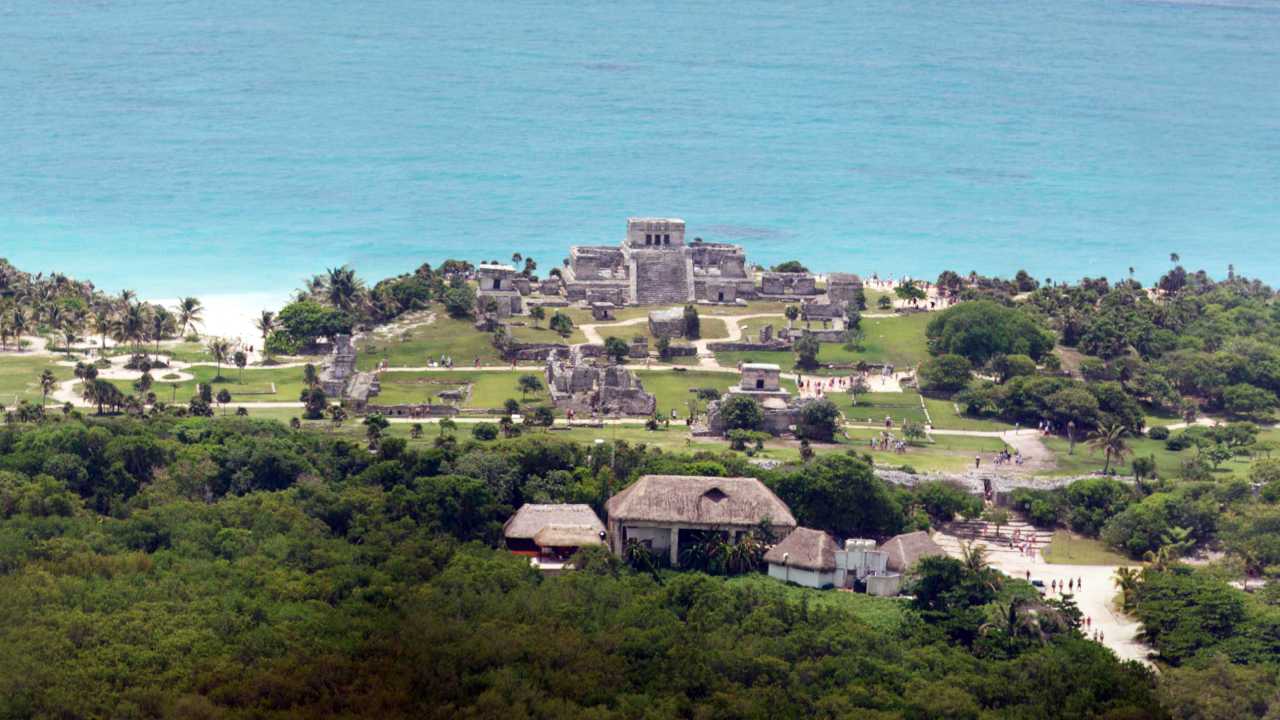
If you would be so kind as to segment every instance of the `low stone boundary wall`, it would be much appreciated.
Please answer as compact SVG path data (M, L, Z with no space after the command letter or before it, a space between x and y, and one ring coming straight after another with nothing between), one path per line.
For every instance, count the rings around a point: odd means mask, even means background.
M365 406L364 411L369 414L376 413L388 417L403 418L452 417L460 414L458 408L450 405L419 404L415 405L370 405Z
M707 346L710 351L715 352L752 352L775 351L784 351L792 349L790 344L785 342L760 343L744 342L710 342Z

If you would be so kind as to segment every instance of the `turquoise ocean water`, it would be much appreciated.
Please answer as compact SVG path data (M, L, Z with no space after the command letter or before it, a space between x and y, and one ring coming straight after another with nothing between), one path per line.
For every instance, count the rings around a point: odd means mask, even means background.
M1245 273L1280 283L1280 1L1225 2L1043 1L689 2L685 3L547 2L69 0L0 2L0 253L28 270L60 270L146 295L287 290L324 266L348 262L373 279L451 256L479 260L524 252L546 269L566 256L569 244L618 242L628 215L677 215L689 221L691 236L744 243L753 261L801 258L816 268L933 276L943 268L1008 273L1024 266L1039 277L1158 275L1177 251L1187 264L1224 274L1229 262Z

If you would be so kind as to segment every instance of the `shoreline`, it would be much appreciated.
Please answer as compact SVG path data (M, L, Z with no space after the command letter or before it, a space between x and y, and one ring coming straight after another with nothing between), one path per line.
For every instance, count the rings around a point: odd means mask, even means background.
M290 299L293 291L282 291L276 292L259 291L255 292L195 295L203 304L202 319L195 327L202 337L218 337L248 345L260 346L262 342L261 334L255 325L263 310L278 312ZM172 311L178 302L178 298L146 298L146 302L160 304Z

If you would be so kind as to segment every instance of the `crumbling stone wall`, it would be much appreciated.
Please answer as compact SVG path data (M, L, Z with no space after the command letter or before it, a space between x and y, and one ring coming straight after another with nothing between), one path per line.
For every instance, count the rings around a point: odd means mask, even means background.
M761 295L782 296L786 295L807 296L817 294L816 279L812 273L767 272L762 274Z

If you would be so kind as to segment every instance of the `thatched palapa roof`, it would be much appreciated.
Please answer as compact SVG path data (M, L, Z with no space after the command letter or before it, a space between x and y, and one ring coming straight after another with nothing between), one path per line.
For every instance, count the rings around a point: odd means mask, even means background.
M611 519L711 526L754 526L767 519L774 527L795 528L796 522L788 507L767 487L756 478L658 475L646 475L610 499L605 506Z
M945 551L924 531L917 531L896 536L887 541L880 549L888 553L887 568L892 571L903 572L910 568L922 558L933 556L945 556Z
M542 548L553 547L561 548L603 545L602 530L588 526L577 526L549 525L538 531L533 540L535 544Z
M835 555L838 550L838 546L833 538L825 532L803 527L797 527L781 542L776 545L764 555L764 560L768 563L816 571L834 571L836 567Z
M594 539L594 544L599 544L599 535L605 528L593 510L587 504L524 504L504 525L504 537L511 539L525 539L532 540L541 546L545 545L536 539L540 532L549 529L563 530L567 533L590 534ZM561 545L549 542L546 545L566 547L574 544Z

